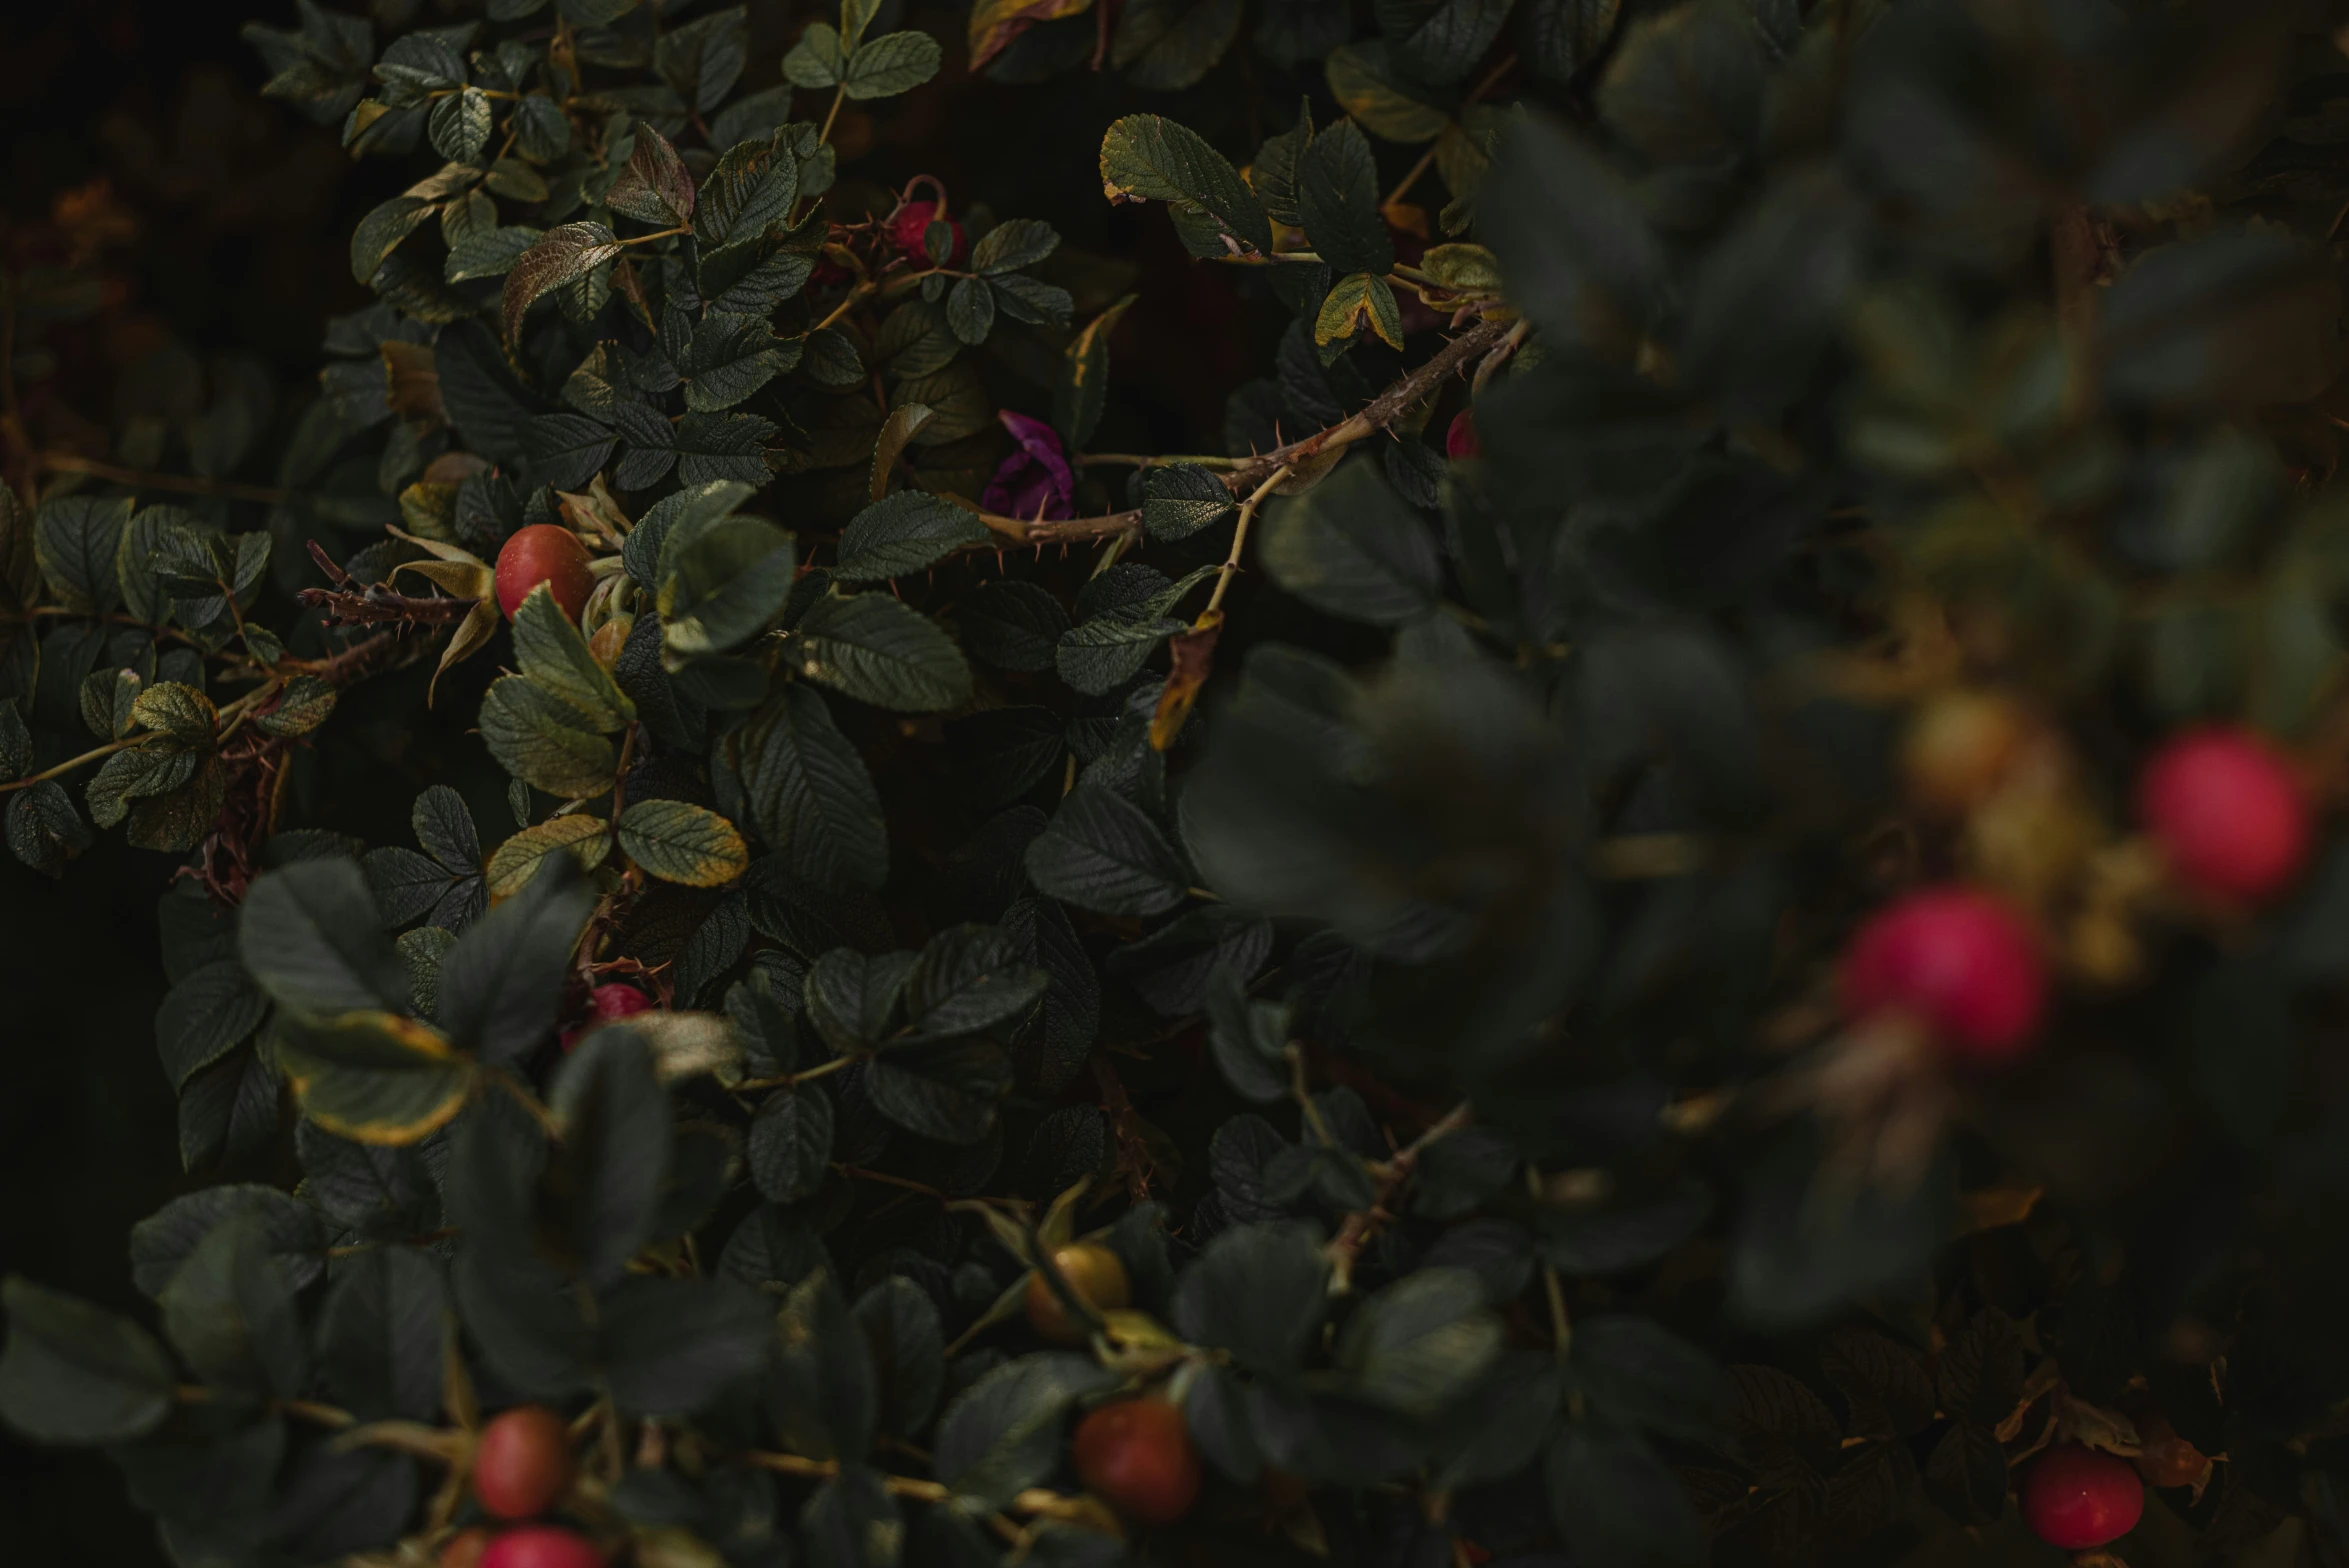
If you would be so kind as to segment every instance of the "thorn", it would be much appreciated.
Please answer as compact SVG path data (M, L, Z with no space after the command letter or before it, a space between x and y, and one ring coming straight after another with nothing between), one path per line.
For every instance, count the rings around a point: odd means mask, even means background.
M1005 551L999 547L994 552L998 565L999 575L1007 575L1007 568L1005 560Z

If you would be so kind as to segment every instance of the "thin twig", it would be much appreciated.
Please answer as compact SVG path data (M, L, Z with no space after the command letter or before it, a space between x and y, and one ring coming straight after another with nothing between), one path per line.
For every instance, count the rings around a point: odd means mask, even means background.
M1297 468L1310 458L1357 442L1400 421L1443 381L1500 341L1512 328L1507 321L1485 319L1445 345L1421 365L1388 387L1357 413L1335 425L1249 458L1233 460L1221 477L1235 496L1257 488L1274 470ZM1088 541L1134 533L1142 524L1139 508L1092 517L1036 521L982 511L978 519L992 531L1021 544L1042 545Z
M1474 1117L1471 1105L1464 1100L1385 1162L1381 1182L1370 1208L1349 1213L1326 1250L1333 1264L1333 1293L1350 1286L1351 1269L1361 1250L1392 1215L1393 1204L1429 1147L1466 1127Z
M1264 501L1291 472L1285 463L1265 478L1241 505L1227 557L1220 567L1209 601L1201 615L1202 624L1219 612L1231 582L1239 569L1246 540L1254 517Z
M275 505L288 503L296 493L283 489L231 481L152 473L63 452L42 452L35 455L39 465L56 472L79 474L133 487Z

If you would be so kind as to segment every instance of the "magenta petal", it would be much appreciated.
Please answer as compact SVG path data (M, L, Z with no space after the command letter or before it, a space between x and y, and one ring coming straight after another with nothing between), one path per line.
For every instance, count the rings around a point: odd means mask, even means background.
M1006 409L996 416L1021 446L995 470L995 477L979 495L979 504L991 512L1021 518L1059 518L1075 516L1077 480L1060 448L1060 439L1044 421Z

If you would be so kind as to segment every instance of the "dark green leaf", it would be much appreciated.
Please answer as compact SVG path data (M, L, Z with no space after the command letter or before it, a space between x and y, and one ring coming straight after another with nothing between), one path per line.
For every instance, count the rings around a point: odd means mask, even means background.
M910 713L950 709L969 699L971 674L961 652L935 623L888 594L868 593L820 598L793 630L790 656L801 675L876 706Z
M833 576L847 582L879 581L915 572L958 550L988 545L993 536L973 511L920 491L907 489L862 509L842 533Z
M169 1356L150 1334L131 1321L12 1275L0 1290L8 1321L8 1339L0 1358L0 1413L15 1430L43 1442L90 1444L128 1440L156 1427L171 1410L178 1376Z
M1382 275L1393 265L1393 247L1381 209L1378 171L1367 140L1351 120L1342 120L1318 134L1297 160L1297 201L1307 235L1320 257L1338 273Z
M238 946L245 967L264 990L285 1007L323 1014L370 1009L405 1010L409 988L406 968L382 923L359 863L340 857L304 861L255 878L241 908Z
M776 1203L794 1203L811 1195L824 1181L832 1154L834 1117L831 1099L821 1088L812 1085L804 1088L787 1087L773 1092L761 1106L751 1125L748 1146L749 1168L761 1194Z
M1082 784L1065 796L1045 832L1030 845L1024 858L1028 874L1039 890L1083 908L1110 914L1145 915L1158 913L1182 903L1190 885L1188 871L1159 828L1139 807L1103 786Z
M1317 1336L1328 1309L1328 1265L1316 1226L1285 1223L1242 1225L1216 1236L1178 1281L1172 1305L1174 1326L1191 1342L1229 1350L1242 1366L1279 1376L1294 1371Z
M551 1034L575 946L594 906L596 894L573 856L550 853L520 892L502 902L467 930L441 962L437 981L438 1021L456 1044L495 1064L517 1061Z

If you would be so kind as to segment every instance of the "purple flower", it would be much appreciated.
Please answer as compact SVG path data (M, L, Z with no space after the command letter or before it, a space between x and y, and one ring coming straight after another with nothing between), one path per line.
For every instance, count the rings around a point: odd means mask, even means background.
M1066 519L1073 516L1074 477L1057 435L1047 423L1004 409L997 416L1022 449L1005 459L980 498L982 507L991 512L1025 519Z

